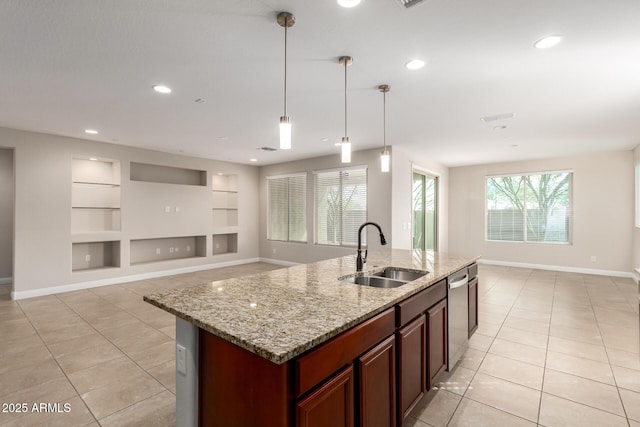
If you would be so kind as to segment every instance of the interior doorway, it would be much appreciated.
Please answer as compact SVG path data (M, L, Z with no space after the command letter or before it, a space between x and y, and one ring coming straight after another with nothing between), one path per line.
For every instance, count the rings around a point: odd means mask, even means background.
M0 299L6 300L10 299L10 295L13 287L14 227L14 149L0 148Z
M412 201L413 239L412 248L417 249L431 251L436 251L438 247L438 237L437 233L438 215L437 203L438 197L438 177L414 169L412 183Z

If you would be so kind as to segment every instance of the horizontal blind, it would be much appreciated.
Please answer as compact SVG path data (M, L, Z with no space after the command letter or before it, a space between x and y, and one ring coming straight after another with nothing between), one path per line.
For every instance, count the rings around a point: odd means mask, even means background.
M285 241L306 242L307 233L306 228L306 175L298 174L294 175L268 178L268 195L269 217L268 240L274 240Z
M487 240L556 243L570 243L571 201L571 186L572 172L551 172L550 173L500 176L487 177L486 186L486 194L487 212L486 222Z
M315 180L315 206L316 242L320 244L337 245L357 245L357 235L358 227L367 220L367 171L366 167L356 169L352 168L340 170L322 171L314 172Z

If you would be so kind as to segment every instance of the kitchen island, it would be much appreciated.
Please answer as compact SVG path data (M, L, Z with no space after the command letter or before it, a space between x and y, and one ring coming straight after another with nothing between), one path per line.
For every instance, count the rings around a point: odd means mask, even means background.
M432 318L445 328L442 347L446 348L446 277L475 263L478 257L429 252L391 249L371 253L363 274L378 272L387 267L426 272L425 276L396 288L380 289L344 282L339 279L355 275L355 255L302 265L145 296L146 301L176 315L177 373L176 384L178 425L304 425L326 405L342 408L345 425L353 425L353 418L362 419L364 400L354 397L375 384L377 378L390 384L384 394L389 402L392 424L403 416L396 413L396 351L400 372L402 368L402 349L396 350L396 341L410 336L426 352L428 308L440 308ZM370 381L364 385L368 351L378 350L373 359ZM411 388L398 385L398 401L402 401L403 390ZM375 373L388 364L384 379ZM409 359L421 360L426 370L427 362L411 353ZM417 386L425 390L427 377ZM399 412L411 410L401 403Z

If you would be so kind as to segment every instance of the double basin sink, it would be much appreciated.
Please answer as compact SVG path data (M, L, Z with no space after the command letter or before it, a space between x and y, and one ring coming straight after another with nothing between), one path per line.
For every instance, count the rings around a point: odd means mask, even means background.
M346 282L366 286L381 288L393 288L401 286L408 282L416 280L426 275L429 272L423 271L408 271L392 267L388 267L379 272L368 275L341 278L340 280Z

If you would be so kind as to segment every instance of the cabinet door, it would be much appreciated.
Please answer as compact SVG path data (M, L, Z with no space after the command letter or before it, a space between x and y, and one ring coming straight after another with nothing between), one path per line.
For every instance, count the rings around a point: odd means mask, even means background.
M423 315L398 331L397 335L398 355L398 372L399 382L398 386L399 414L399 420L398 424L400 425L423 396L426 389L426 325L425 316Z
M396 421L395 376L395 336L392 335L384 341L358 359L359 371L360 417L360 427L387 427L394 426Z
M478 327L478 279L474 278L469 282L468 297L468 307L469 339Z
M428 342L428 362L427 389L430 389L435 382L436 377L446 370L447 362L447 310L446 299L430 308L427 312Z
M324 427L328 426L343 427L354 427L354 375L353 366L350 365L308 396L296 404L296 427Z

